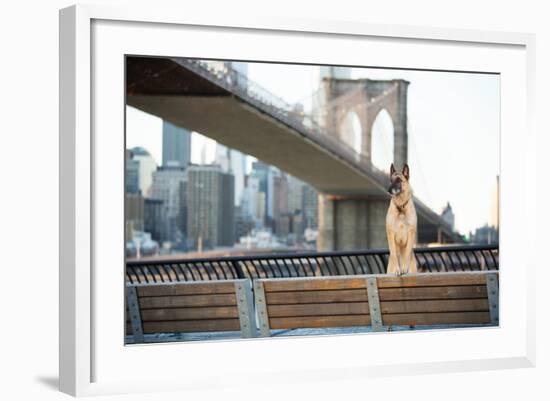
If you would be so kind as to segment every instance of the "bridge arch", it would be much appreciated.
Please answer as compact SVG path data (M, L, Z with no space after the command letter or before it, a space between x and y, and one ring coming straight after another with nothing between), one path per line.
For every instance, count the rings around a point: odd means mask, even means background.
M362 153L363 149L363 130L360 118L355 110L351 109L344 115L340 125L341 139L354 149L358 154Z
M407 109L407 91L409 82L401 79L392 80L346 79L324 78L322 83L325 96L325 104L328 109L326 126L338 135L339 139L349 144L347 139L349 135L344 130L346 118L351 111L358 117L361 127L361 152L362 156L374 163L372 149L373 141L373 127L382 110L385 117L389 116L393 127L393 150L390 158L398 168L406 163L408 158ZM387 167L376 165L380 168L387 169Z
M394 155L394 126L392 118L386 108L382 108L375 117L371 127L371 161L374 166L381 170L389 172L390 166L393 161Z

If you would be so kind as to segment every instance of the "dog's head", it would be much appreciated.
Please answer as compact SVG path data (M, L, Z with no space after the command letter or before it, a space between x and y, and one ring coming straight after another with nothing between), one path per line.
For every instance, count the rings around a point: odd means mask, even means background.
M390 181L391 183L388 189L388 193L392 196L397 196L402 193L410 191L409 182L409 165L405 164L401 172L396 171L392 162L390 169Z

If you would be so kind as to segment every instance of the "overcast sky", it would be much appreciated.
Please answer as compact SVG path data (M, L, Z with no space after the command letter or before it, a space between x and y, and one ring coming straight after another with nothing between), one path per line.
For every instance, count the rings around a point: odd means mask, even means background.
M388 79L404 79L410 82L408 93L408 103L409 163L411 171L411 183L416 196L438 213L449 201L455 213L455 226L462 234L488 223L491 213L491 204L499 168L499 120L500 106L499 77L495 75L463 73L353 68L351 74L353 78ZM311 103L311 95L316 91L320 68L313 66L249 63L248 78L291 103L303 103L309 110ZM157 162L161 161L162 143L162 121L157 118L128 107L127 112L127 147L142 146L149 150ZM381 117L377 120L373 135L381 139L377 148L373 148L374 157L385 165L391 158L391 122ZM207 141L207 160L214 156L214 142L198 135L192 135L193 162L200 162L200 149Z

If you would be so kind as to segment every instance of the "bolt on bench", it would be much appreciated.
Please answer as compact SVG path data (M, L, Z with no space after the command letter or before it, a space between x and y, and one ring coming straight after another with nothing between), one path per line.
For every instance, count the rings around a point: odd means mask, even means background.
M224 331L240 331L241 338L256 337L256 329L250 280L246 279L235 280L200 282L196 282L133 284L126 284L126 335L133 335L133 343L147 342L146 334L219 332ZM158 342L159 338L155 338L152 342Z
M372 275L283 279L259 279L254 281L255 303L261 337L270 336L273 329L324 328L363 326L371 326L373 331L386 330L392 326L485 325L499 325L498 271L484 271L463 273L423 273L399 277L384 275Z

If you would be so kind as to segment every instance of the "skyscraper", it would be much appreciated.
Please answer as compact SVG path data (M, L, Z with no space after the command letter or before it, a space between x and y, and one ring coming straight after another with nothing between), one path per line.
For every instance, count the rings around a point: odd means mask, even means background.
M144 201L144 230L150 233L153 240L161 242L163 239L163 223L165 220L164 215L165 211L163 207L163 201L159 199L145 198Z
M163 160L161 165L165 166L176 166L185 167L190 163L191 157L191 133L187 130L174 125L166 121L163 121L163 135L162 156Z
M133 235L133 231L142 231L144 228L144 198L138 193L127 193L125 196L125 215L126 227L127 239L131 239Z
M164 219L162 241L178 242L179 238L179 233L181 233L181 215L182 211L181 196L181 186L187 179L187 174L183 167L175 167L163 166L153 173L153 181L151 189L151 198L158 199L163 201L163 211L162 216Z
M235 207L235 242L239 242L240 238L249 235L256 225L254 218L250 215L244 212L241 207Z
M288 235L289 229L288 197L288 182L285 174L281 174L274 177L273 182L274 191L273 198L273 209L274 231L277 236L284 236Z
M220 220L218 228L219 233L217 245L228 246L233 246L235 243L235 206L234 202L235 196L235 180L233 175L228 173L223 173L221 176L221 183L219 205L219 210Z
M234 246L235 238L234 175L224 173L219 165L189 165L188 170L187 201L188 218L187 223L187 234L189 240L195 243L197 248L206 248L220 246Z
M351 69L347 67L343 67L326 65L319 67L319 80L326 78L347 79L351 79Z
M245 171L246 167L245 162L245 155L237 150L228 148L220 143L216 143L216 148L215 163L220 165L224 173L228 173L233 175L235 180L235 187L234 206L240 206L242 201L245 184Z
M231 167L230 160L231 155L230 154L231 150L224 145L220 143L216 143L215 152L215 158L214 163L220 166L222 171L226 173L229 172ZM204 164L206 163L201 163Z
M290 213L302 212L303 202L303 188L306 184L302 181L290 175L287 175L288 185L288 208Z
M309 228L314 229L318 229L318 193L316 189L311 186L306 184L303 188L303 203L304 229Z
M126 148L126 155L125 160L126 164L125 169L125 189L126 193L137 194L139 193L139 162L132 159L132 152Z
M149 193L152 183L153 172L157 169L157 165L155 161L151 155L147 150L142 147L135 147L131 149L132 161L137 161L139 165L138 172L138 183L139 189L143 195L143 196L147 197Z
M274 174L276 170L272 167L260 161L255 161L252 166L252 176L257 178L259 182L259 191L264 194L265 199L263 209L260 205L260 209L265 210L264 219L264 224L268 227L273 228L273 218Z
M246 178L246 184L243 193L243 198L241 206L241 209L244 214L252 217L255 223L255 228L262 228L264 221L265 209L265 194L259 192L259 181L258 177L249 174ZM262 198L261 195L264 195Z
M231 167L231 172L235 179L235 191L234 202L235 206L239 206L242 201L245 184L246 163L244 154L236 150L231 150L231 155L230 159Z

